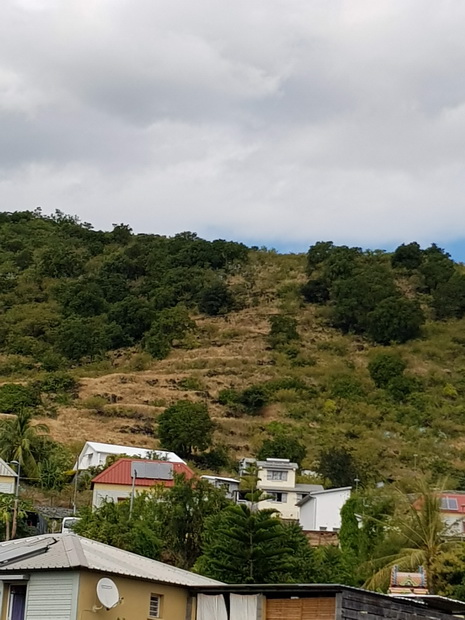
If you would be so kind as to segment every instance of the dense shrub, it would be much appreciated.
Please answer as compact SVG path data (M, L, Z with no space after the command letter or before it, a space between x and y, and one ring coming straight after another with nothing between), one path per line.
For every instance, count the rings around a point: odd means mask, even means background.
M222 315L226 314L235 308L235 301L234 297L226 283L222 281L218 281L206 287L200 292L198 305L200 312L213 316Z
M292 317L284 315L274 315L269 318L270 328L268 339L271 347L276 348L280 346L285 345L300 338L297 328L297 321Z
M401 267L410 270L418 269L422 263L423 259L423 253L418 243L413 242L408 244L403 244L396 248L391 258L391 263L394 268Z
M380 353L371 360L368 365L368 370L372 379L377 387L384 388L394 379L396 379L402 376L407 366L406 362L398 355L394 353Z
M278 434L276 437L270 438L264 440L257 454L257 460L265 460L268 458L284 458L288 459L292 462L296 462L300 466L305 457L307 452L306 447L295 438L289 435L283 434Z
M39 393L33 388L25 385L15 384L5 384L0 387L0 411L4 413L17 413L23 409L36 407L40 402Z

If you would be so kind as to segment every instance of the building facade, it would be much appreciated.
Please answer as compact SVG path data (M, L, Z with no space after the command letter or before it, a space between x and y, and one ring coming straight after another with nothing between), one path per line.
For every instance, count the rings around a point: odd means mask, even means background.
M299 522L303 530L307 532L315 531L330 532L338 532L341 526L341 509L350 496L351 491L351 487L345 487L333 489L312 491L298 502L298 506L300 510Z
M292 520L298 520L300 511L298 502L305 497L311 492L324 489L322 485L312 484L300 484L296 483L296 473L299 466L295 463L291 462L287 459L267 459L264 461L257 461L255 465L257 469L257 488L263 492L262 499L259 503L260 509L272 509L278 512L283 519ZM246 464L250 468L250 461Z
M83 620L90 618L112 620L150 620L159 618L167 620L190 620L193 616L193 598L189 589L200 586L217 585L219 582L73 534L50 534L0 543L0 619L5 620ZM102 578L110 579L117 592L118 599L115 607L106 610L98 596L97 585Z
M94 478L91 484L93 495L92 502L93 508L99 508L103 503L108 501L117 502L123 501L131 497L132 493L136 495L147 491L156 485L162 485L170 488L174 483L175 475L183 475L188 479L194 478L194 472L184 463L175 463L164 461L156 461L144 459L130 459L124 458L118 460Z
M84 471L92 467L98 467L106 464L106 461L109 456L115 456L122 455L135 458L144 459L152 459L155 457L162 460L174 463L185 463L181 458L172 452L161 450L155 450L139 447L100 443L98 442L86 442L80 453L73 468L78 471Z

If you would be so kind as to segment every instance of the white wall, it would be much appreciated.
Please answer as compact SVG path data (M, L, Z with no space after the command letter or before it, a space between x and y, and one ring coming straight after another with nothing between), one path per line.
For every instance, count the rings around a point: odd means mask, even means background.
M319 493L311 494L311 498L300 507L300 524L304 530L319 530L325 527L327 531L332 531L340 529L341 525L341 519L340 512L343 505L350 498L350 489L335 489Z
M266 500L259 502L258 506L260 510L267 509L273 509L279 512L283 519L299 519L299 507L296 506L297 500L297 493L289 491L290 492L285 491L287 494L287 502L281 502Z
M25 620L76 620L79 577L78 573L63 571L33 572L27 585L26 606Z

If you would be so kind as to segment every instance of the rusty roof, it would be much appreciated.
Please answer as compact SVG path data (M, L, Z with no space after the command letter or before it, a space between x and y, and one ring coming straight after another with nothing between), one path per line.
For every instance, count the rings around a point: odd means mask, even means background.
M145 459L123 459L118 460L109 467L95 477L92 481L92 486L95 484L110 484L132 486L131 468L131 464L135 462L148 463L160 463L166 465L167 461L152 461ZM135 487L151 487L157 484L162 484L166 487L172 487L175 480L139 478L135 478ZM170 463L173 468L173 473L179 475L183 474L188 480L195 476L194 472L184 463Z

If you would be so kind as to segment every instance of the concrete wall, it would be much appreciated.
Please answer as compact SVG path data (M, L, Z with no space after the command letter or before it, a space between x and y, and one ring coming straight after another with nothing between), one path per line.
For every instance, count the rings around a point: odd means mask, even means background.
M258 471L258 482L257 484L258 488L269 489L277 488L290 489L294 489L296 484L295 479L295 470L285 469L280 470L279 466L273 466L265 468L261 466ZM287 480L268 480L268 471L282 471L287 473Z
M121 485L105 484L95 483L93 491L93 499L92 504L94 508L98 508L106 501L111 501L116 502L121 498L129 498L131 494L132 488L130 485ZM151 487L139 487L135 486L135 494L149 491Z
M296 506L297 500L297 493L290 491L282 491L287 493L287 502L282 502L272 501L268 500L260 501L258 505L260 509L273 509L279 512L283 519L299 519L299 507Z
M82 620L115 620L119 619L134 620L148 620L149 616L149 606L151 593L162 596L162 605L160 618L164 620L185 620L188 608L188 595L187 590L180 587L160 585L135 579L82 571L80 575L80 586L78 604L78 612L77 619ZM116 584L123 602L112 610L101 609L95 612L91 611L95 606L100 607L96 595L96 586L100 578L106 576L110 577Z

